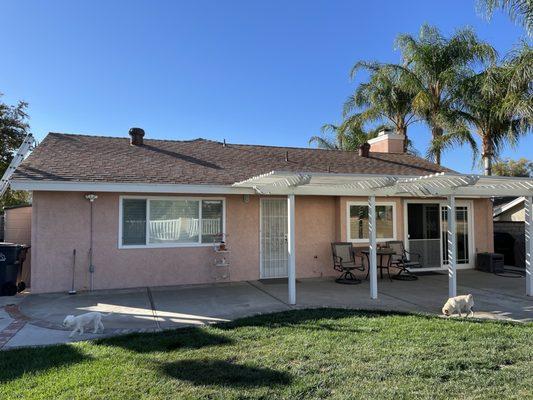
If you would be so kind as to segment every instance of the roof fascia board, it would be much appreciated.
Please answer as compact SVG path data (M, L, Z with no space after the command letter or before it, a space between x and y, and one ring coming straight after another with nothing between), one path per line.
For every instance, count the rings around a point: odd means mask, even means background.
M116 192L139 193L173 193L196 194L256 194L252 188L243 188L221 185L205 185L171 184L116 183L104 182L73 182L51 181L37 181L13 180L10 184L13 190L44 191L60 191L99 192Z
M494 208L493 216L497 216L504 212L525 201L525 197L521 196L507 203L506 203Z

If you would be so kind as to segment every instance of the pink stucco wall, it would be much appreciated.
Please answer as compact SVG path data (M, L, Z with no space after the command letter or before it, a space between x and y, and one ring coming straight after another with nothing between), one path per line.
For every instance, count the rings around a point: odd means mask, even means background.
M97 193L98 197L94 206L94 242L93 263L95 267L94 288L99 289L205 283L216 281L217 274L213 263L214 255L212 247L118 249L119 193ZM63 291L70 289L72 276L73 248L77 251L76 261L75 284L77 290L87 290L90 284L89 263L89 202L84 199L84 193L66 192L33 192L33 243L32 252L33 260L32 289L33 293ZM329 243L335 239L335 197L307 197L298 199L296 208L297 256L298 277L324 276L332 274ZM251 196L249 202L245 203L242 196L226 196L226 228L231 254L230 280L234 281L253 280L259 279L259 196Z
M206 283L215 282L217 275L213 263L214 255L212 247L193 247L122 249L118 248L119 206L119 193L99 193L94 208L94 289L100 289ZM89 202L84 199L84 193L68 192L33 192L32 232L32 289L33 293L65 291L71 288L73 248L77 250L75 285L77 290L89 289L88 257L89 243ZM330 242L346 239L346 201L367 201L362 198L315 196L297 196L296 201L296 269L298 278L336 275L332 268ZM231 195L226 197L226 230L231 251L230 281L259 280L259 196L251 196L248 202L243 202L243 196ZM475 238L477 251L490 251L492 247L492 220L488 218L490 214L490 202L477 199L474 203L474 214L476 221ZM376 199L396 202L397 237L403 240L403 203L401 199Z

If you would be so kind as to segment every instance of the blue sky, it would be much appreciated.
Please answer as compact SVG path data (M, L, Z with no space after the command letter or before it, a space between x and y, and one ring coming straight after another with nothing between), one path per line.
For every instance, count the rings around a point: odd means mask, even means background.
M523 36L523 31L498 12L489 23L476 14L474 0L421 1L271 1L76 1L1 1L0 22L3 33L0 91L5 94L3 100L12 103L21 98L30 103L31 127L39 140L49 131L124 136L131 126L143 127L150 138L189 139L200 137L237 143L250 143L307 147L309 136L317 134L323 122L340 122L342 103L356 86L347 76L351 67L358 59L397 62L400 54L394 50L393 41L398 33L416 33L424 22L436 25L446 34L466 25L472 26L481 38L491 42L502 55ZM465 173L472 169L471 152L464 147L445 154L443 164ZM529 135L514 149L506 149L503 156L533 158L533 135ZM429 129L422 123L410 128L409 134L422 154L429 139Z

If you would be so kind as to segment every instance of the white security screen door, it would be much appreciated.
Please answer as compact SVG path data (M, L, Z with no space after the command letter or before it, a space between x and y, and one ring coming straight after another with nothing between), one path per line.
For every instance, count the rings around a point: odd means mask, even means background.
M260 204L260 276L262 279L271 278L280 278L288 276L288 252L287 231L288 227L287 212L287 199L262 198Z

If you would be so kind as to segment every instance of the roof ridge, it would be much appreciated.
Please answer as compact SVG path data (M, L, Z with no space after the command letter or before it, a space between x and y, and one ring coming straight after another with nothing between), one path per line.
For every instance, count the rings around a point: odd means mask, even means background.
M130 140L129 137L121 136L114 136L98 135L78 133L51 132L50 130L49 135L64 136L86 137L91 138L113 139L122 140ZM211 140L202 138L198 138L185 140L169 139L161 139L145 138L144 140L152 141L165 142L188 142L201 141L205 141L216 142Z
M356 150L327 149L307 147L288 146L276 145L252 144L234 143L226 142L226 146L258 147L267 148L292 149L299 150L314 150L330 152L356 153ZM124 136L117 136L99 135L80 133L76 133L54 132L50 131L49 134L53 135L70 136L94 138L116 139L129 140L129 138ZM200 138L182 140L176 139L162 139L146 138L143 140L165 142L186 142L203 141L222 145L225 142L198 137Z
M226 146L258 147L265 148L283 149L304 150L308 150L324 152L337 152L345 154L347 153L359 156L358 151L356 150L328 149L312 147L285 146L279 145L253 144L234 143L225 142ZM201 141L223 145L224 142L205 138L185 139L180 140L176 139L161 139L147 138L145 137L144 141L170 142L175 143L179 143ZM128 137L97 135L78 133L49 132L49 134L55 135L83 137L96 138L130 140ZM408 153L392 153L386 152L370 151L371 154L382 155L389 155L410 156L433 164L432 162L422 157Z

